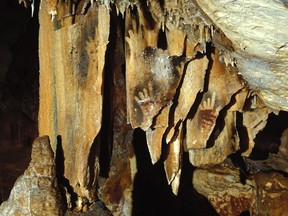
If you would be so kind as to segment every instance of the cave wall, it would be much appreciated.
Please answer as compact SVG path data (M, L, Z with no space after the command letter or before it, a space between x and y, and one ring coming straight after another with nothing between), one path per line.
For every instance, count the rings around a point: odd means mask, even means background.
M197 169L191 172L189 187L193 187L204 196L220 215L237 215L247 211L252 215L270 214L276 207L278 216L283 213L286 202L286 185L285 168L287 151L286 126L282 128L278 136L279 142L273 151L265 149L267 157L260 161L252 157L257 149L257 134L264 129L270 116L287 110L286 72L284 68L287 63L287 30L271 31L273 19L282 24L287 17L287 5L281 1L270 3L263 1L244 4L240 1L214 1L210 5L205 1L126 1L68 1L44 0L40 2L39 19L40 102L38 119L39 135L49 135L49 141L56 158L56 174L68 211L89 212L100 198L114 215L127 215L136 214L133 192L140 179L136 169L141 167L137 145L146 145L152 163L156 168L160 164L172 193L176 196L182 193L181 184L185 167L189 166ZM268 194L277 193L278 199ZM136 138L141 135L146 142ZM29 1L22 1L28 4L34 5ZM137 132L140 127L143 133Z

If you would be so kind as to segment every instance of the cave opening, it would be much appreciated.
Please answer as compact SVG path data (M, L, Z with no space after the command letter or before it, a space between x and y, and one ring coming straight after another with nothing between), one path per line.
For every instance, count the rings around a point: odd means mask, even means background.
M0 42L0 135L0 197L3 201L7 199L15 181L24 171L27 167L30 161L31 147L32 142L38 135L37 123L38 119L39 95L39 71L38 48L38 34L39 30L38 13L38 6L39 2L35 0L35 11L31 18L31 8L27 9L16 1L5 0L1 2L0 12L1 10L0 28L1 26Z
M254 139L255 143L255 145L252 152L250 156L250 158L256 160L260 160L267 159L269 153L276 154L278 153L281 142L281 138L284 131L284 130L288 128L288 112L282 111L280 111L278 115L274 114L275 113L270 113L265 128L257 134L256 138Z
M192 174L195 167L192 166L189 161L189 157L187 151L183 156L182 171L178 196L174 195L170 186L167 181L164 169L163 157L156 164L152 165L146 142L145 132L140 129L135 129L134 134L133 144L137 162L137 172L134 179L133 198L133 215L168 215L200 215L217 215L217 214L206 198L196 192L192 184ZM166 149L164 145L162 149Z

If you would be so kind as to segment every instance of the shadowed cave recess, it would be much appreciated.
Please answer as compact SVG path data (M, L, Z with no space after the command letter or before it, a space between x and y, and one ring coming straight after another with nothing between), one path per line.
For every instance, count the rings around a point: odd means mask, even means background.
M251 135L241 111L234 111L237 118L235 125L231 130L240 137L239 148L235 147L224 163L201 165L193 164L188 147L181 147L182 156L180 160L181 166L180 184L175 195L172 182L178 177L173 176L169 185L167 181L169 167L166 162L171 148L166 143L170 134L168 130L163 133L167 140L161 137L161 154L154 165L148 138L145 115L139 115L140 111L153 115L153 110L147 110L145 98L140 97L150 91L159 93L164 99L153 98L149 103L156 107L161 105L157 113L164 113L167 106L171 109L166 115L170 125L176 118L177 106L181 101L181 87L185 85L184 77L191 59L185 61L186 55L166 57L168 39L164 32L160 29L156 48L146 47L143 53L148 56L145 60L160 56L164 59L172 59L167 66L153 62L159 68L165 70L166 66L172 68L167 78L172 77L168 84L160 86L154 75L149 77L154 80L151 85L145 76L138 86L132 84L134 98L129 101L126 97L127 89L127 60L124 56L134 52L127 47L133 42L125 42L126 32L127 20L117 13L115 6L111 6L109 42L106 49L103 82L103 104L101 129L94 140L89 153L88 166L93 169L95 163L99 163L100 168L95 173L89 169L89 178L93 179L98 173L96 199L97 207L105 209L106 213L99 213L88 200L83 201L83 207L78 209L79 198L75 189L70 184L69 179L64 176L65 146L62 150L62 135L57 135L56 168L57 183L65 208L65 215L103 215L119 214L128 215L124 207L129 198L132 206L127 205L131 215L200 215L230 215L214 207L221 204L214 200L211 190L215 189L220 197L228 195L229 191L224 193L225 183L217 185L221 178L233 179L239 176L239 180L231 190L244 195L231 195L229 203L239 215L254 215L255 209L246 203L252 200L243 185L251 185L252 194L259 197L262 189L268 194L276 191L282 196L281 191L277 186L266 189L265 180L273 177L288 186L287 174L288 136L288 113L284 111L267 113L251 130L258 132ZM31 159L32 142L38 135L39 87L39 56L38 52L39 26L38 14L39 2L35 1L35 12L31 18L31 7L25 8L16 1L5 0L1 3L0 24L1 29L0 38L0 160L0 204L9 198L10 192L16 180L27 168ZM213 42L205 42L205 52L196 52L194 58L200 60L207 56L207 72L203 76L203 88L195 97L195 101L187 112L187 117L169 128L177 131L170 138L169 145L177 139L178 134L188 134L187 129L195 116L202 116L208 127L212 123L216 125L210 132L206 148L211 149L218 145L217 138L227 129L225 125L229 120L229 111L236 99L236 93L231 95L231 103L217 105L222 106L214 120L212 111L208 109L208 114L197 110L211 104L215 98L209 86L212 82L214 67L218 53ZM127 103L135 108L136 113L129 116L126 109ZM243 107L251 107L253 95L249 95ZM155 117L148 128L152 131L156 130L157 121ZM136 9L131 10L131 20L139 19ZM92 8L89 2L82 16L86 15ZM134 129L127 122L128 115L130 120L138 128ZM264 122L267 124L258 131L255 128ZM148 13L146 20L153 19L143 6L143 11ZM90 56L79 56L87 60ZM240 209L245 211L237 212L238 204ZM129 193L122 188L130 188ZM252 113L250 119L257 115ZM221 187L220 192L214 188ZM238 139L232 136L233 142ZM84 77L86 69L83 65ZM129 158L129 164L124 158ZM126 172L132 176L126 177ZM212 189L198 189L207 187ZM242 77L238 79L244 82ZM165 94L160 93L166 90ZM140 103L140 108L136 108Z

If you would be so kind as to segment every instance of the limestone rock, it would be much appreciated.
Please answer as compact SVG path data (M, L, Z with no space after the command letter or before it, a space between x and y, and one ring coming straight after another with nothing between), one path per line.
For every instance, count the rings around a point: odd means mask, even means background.
M260 108L248 111L243 112L243 127L244 125L247 131L248 141L248 148L240 155L248 157L251 153L255 145L254 140L258 132L262 130L266 125L268 117L268 116L270 112L266 107L262 107L264 108Z
M208 88L207 92L203 96L202 103L198 108L196 113L193 119L187 121L187 134L186 149L198 149L205 148L208 140L216 124L217 119L220 111L231 101L231 97L243 88L243 87L237 73L234 68L230 67L226 67L225 64L219 61L219 52L217 51L212 55L213 63L210 72L209 76L209 80L207 84Z
M112 216L111 212L107 209L101 201L97 201L97 202L92 203L90 207L89 205L89 210L85 212L67 211L65 214L65 216L96 216L94 215L101 216Z
M165 132L168 126L169 116L168 118L171 105L167 105L167 106L163 108L159 114L155 118L155 126L153 123L153 129L151 128L147 129L146 132L146 140L151 159L152 164L154 164L160 159L162 151L162 139Z
M112 128L106 132L106 142L104 143L105 147L100 150L107 153L103 157L105 157L106 164L102 163L102 169L107 171L102 171L102 176L108 176L104 178L99 179L98 197L102 200L113 215L128 216L132 214L133 190L134 176L137 172L136 159L134 154L133 141L133 134L134 130L127 123L126 93L125 78L123 71L122 65L125 61L124 56L122 32L119 24L115 35L121 43L117 43L109 62L111 63L110 70L113 71L113 87L108 87L112 94L111 100L113 100L112 106L110 108L112 112L107 112L111 119ZM107 157L111 154L111 158ZM111 153L108 153L111 148Z
M172 141L168 144L167 157L165 161L164 162L164 167L166 175L166 178L169 184L171 184L173 193L176 195L178 194L178 189L179 189L182 165L182 159L183 139L183 133L182 126L180 126L179 130L177 133L177 137Z
M189 152L189 159L191 163L195 166L209 166L221 163L231 154L238 150L239 146L239 139L237 133L235 133L235 124L234 117L235 113L231 112L227 112L227 114L224 119L225 123L224 127L220 133L215 141L213 146L208 148L198 149L190 149Z
M194 171L193 178L193 184L196 190L207 198L208 200L220 215L239 215L245 211L249 211L251 215L273 215L278 216L283 215L287 215L288 193L287 191L288 187L288 178L279 173L271 171L272 172L259 172L254 175L249 176L248 175L244 185L240 180L240 170L229 163L225 163L206 169L201 169L199 168Z
M102 122L103 88L103 81L106 49L108 41L110 26L110 16L109 11L106 7L102 5L92 8L76 23L72 24L72 16L66 16L73 1L67 1L68 4L50 0L52 1L41 1L39 13L39 20L40 24L39 37L40 84L39 129L39 135L48 134L51 139L51 146L54 151L59 144L63 149L64 159L64 177L67 178L75 193L79 196L79 200L87 198L91 202L96 201L96 184L98 177L99 168L97 163L97 159L93 162L89 161L89 157L93 159L97 157L92 146L100 130ZM52 22L48 13L51 2L58 2L57 9L57 16Z
M257 186L257 205L258 215L262 215L287 216L288 214L287 210L288 200L288 178L283 177L281 174L275 172L267 173L260 172L256 174L255 179Z
M157 34L159 26L155 26L155 29L148 25L147 22L140 12L133 16L128 9L126 17L126 40L127 44L126 49L126 78L127 100L128 121L132 126L134 128L139 127L146 131L152 124L154 118L162 108L166 106L173 98L182 75L182 59L170 56L167 50L156 47L158 39L158 34Z
M240 180L240 170L232 166L223 163L212 168L208 169L195 169L193 176L193 185L196 190L203 195L208 198L208 200L216 210L221 216L228 215L239 215L245 211L249 211L253 216L256 212L256 187L254 181L246 180L246 184L242 184Z
M268 158L264 160L253 160L249 158L246 158L245 160L251 174L254 174L260 171L270 171L277 170L282 171L286 173L288 173L288 168L287 166L288 162L288 157L281 152L276 153L278 154L269 153Z
M153 165L163 156L167 180L173 191L177 195L181 175L182 149L189 151L190 162L195 166L208 167L221 163L230 155L239 149L239 143L243 144L248 139L247 148L241 151L243 156L249 156L253 148L255 135L265 126L269 111L266 105L275 110L288 110L287 63L287 29L283 27L287 25L287 5L280 0L270 1L211 0L167 0L159 1L119 0L69 1L48 0L41 1L40 14L40 101L39 128L40 134L50 134L52 149L58 144L62 144L64 157L64 177L68 179L73 191L78 195L79 211L84 210L84 201L94 203L98 194L114 215L130 215L132 211L132 194L134 177L137 165L132 145L133 139L133 128L139 127L145 131L149 151ZM206 196L221 215L237 215L244 211L254 214L256 206L256 182L247 180L245 185L240 182L239 169L222 165L206 170L195 170L193 181L195 188ZM280 161L284 169L286 163L283 154L287 153L287 145L283 145L281 149L282 155L270 155L266 164L256 165L266 170L268 161L273 169L280 166L274 160ZM107 179L98 180L100 166L98 155L108 153L101 157L107 159ZM245 108L252 89L257 99L256 107ZM106 126L111 130L110 145L102 148L108 136L103 136ZM125 21L116 23L110 15L122 12ZM167 155L162 153L162 141L168 142ZM112 98L114 104L112 110L104 110L112 104L104 104ZM239 126L245 129L246 137L240 141L241 137ZM107 84L118 86L113 90L106 92ZM119 27L123 30L114 38L115 29ZM113 46L119 46L112 61ZM266 107L257 107L258 102L263 100ZM105 112L113 115L107 120L104 115ZM275 29L275 22L284 28ZM260 190L270 191L263 186L259 186ZM210 188L204 188L204 181ZM81 16L76 13L81 11Z
M287 29L280 26L287 26L288 10L286 1L273 1L261 0L257 1L227 0L215 0L211 1L205 0L197 0L198 5L213 24L219 28L231 42L234 52L228 51L227 46L222 50L228 53L229 58L236 63L239 71L248 84L263 100L267 105L276 110L288 110L288 90L286 85L288 77L286 70L288 63L287 53L288 51L287 41L288 33Z
M190 110L196 99L198 93L203 91L204 87L204 83L206 71L209 62L207 58L205 57L204 57L200 59L194 59L188 63L185 73L183 75L183 82L180 89L179 97L176 109L175 110L173 122L173 126L174 126L169 132L169 133L166 138L166 142L169 143L172 138L173 138L175 130L177 130L177 125L185 120Z
M51 148L48 136L37 137L33 143L31 157L31 161L27 169L22 176L19 177L15 183L8 200L2 203L0 207L0 215L11 216L24 216L37 215L42 216L59 215L63 215L63 205L61 196L57 185L56 174L56 168L54 160L54 154Z

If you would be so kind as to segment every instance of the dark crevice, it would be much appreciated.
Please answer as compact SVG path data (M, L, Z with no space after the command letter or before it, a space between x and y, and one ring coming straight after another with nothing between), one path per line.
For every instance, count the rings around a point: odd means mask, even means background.
M105 57L104 75L103 98L103 110L102 125L100 133L101 134L100 149L100 176L105 177L109 176L111 157L112 157L113 143L113 95L114 91L113 84L113 78L117 57L115 61L114 53L117 48L117 35L118 37L117 29L117 25L120 24L119 17L116 16L116 10L114 6L111 11L110 22L110 29L109 42L107 46L107 49Z
M64 163L65 163L64 151L63 150L62 143L62 139L60 135L58 135L57 138L56 156L55 160L56 166L56 175L58 184L64 203L67 203L66 194L67 193L69 193L71 197L71 202L72 208L75 208L76 205L75 204L77 199L77 195L74 191L69 181L64 175L65 167Z
M236 151L235 153L230 155L229 157L234 165L239 168L240 172L240 181L242 184L246 184L246 179L248 178L249 174L244 158L241 156L241 152L240 151Z
M188 153L184 153L183 157L181 181L178 194L176 197L172 192L171 186L167 183L165 171L164 170L163 159L159 160L155 165L152 165L146 142L145 132L140 129L135 129L133 142L137 163L137 174L135 175L133 193L133 211L132 215L139 216L144 216L148 215L155 216L190 215L204 216L208 215L213 216L217 214L206 198L195 191L192 184L192 174L195 168L190 163Z
M35 1L35 7L34 16L31 18L31 8L25 8L22 2L21 6L17 1L1 0L0 15L1 13L0 25L1 29L0 40L0 128L0 199L5 200L9 197L10 192L16 179L22 174L29 164L33 139L38 136L38 130L37 126L39 99L39 71L38 48L38 42L39 26L38 15L39 1Z
M244 152L248 150L249 146L249 140L247 128L243 125L243 114L239 112L237 112L236 115L236 126L238 134L240 138L240 146L241 152Z
M168 44L167 45L167 40L165 31L159 30L158 38L158 42L157 47L164 50L167 50Z
M243 212L239 215L242 216L250 216L250 214L249 210Z
M256 160L266 160L270 152L275 154L278 153L280 144L280 139L284 130L288 127L288 112L281 111L278 116L273 113L269 114L269 116L265 128L257 134L255 140L254 138L255 145L252 152L250 156L251 159Z

